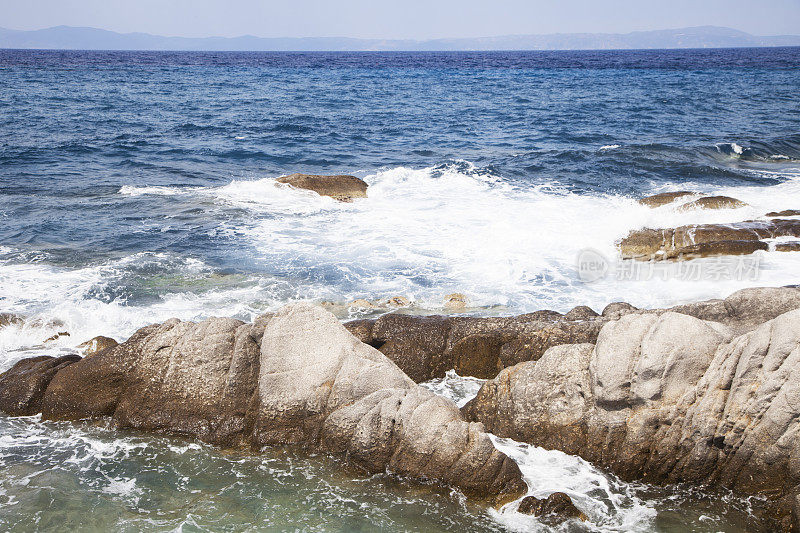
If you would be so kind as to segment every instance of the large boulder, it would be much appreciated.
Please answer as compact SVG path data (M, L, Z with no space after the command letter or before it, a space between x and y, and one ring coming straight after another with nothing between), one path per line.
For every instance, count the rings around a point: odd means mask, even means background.
M349 175L313 175L296 173L276 179L277 183L287 184L294 187L313 191L320 195L331 197L340 201L350 202L355 198L363 198L367 197L367 183L357 177Z
M454 403L418 386L385 356L375 349L358 341L331 315L311 306L299 304L285 308L270 321L263 333L254 435L257 445L289 442L317 443L323 450L346 453L348 458L372 472L389 470L408 476L438 480L460 488L470 495L498 497L506 501L520 496L525 489L519 470L514 462L494 448L482 425L465 423Z
M652 482L690 482L724 486L743 493L764 495L772 504L773 528L787 530L800 525L792 522L792 511L800 482L800 449L796 445L800 427L800 309L783 314L742 335L732 337L732 331L721 323L705 321L678 312L631 314L605 325L594 348L584 345L550 348L539 361L508 368L484 385L478 395L462 409L468 419L482 422L495 434L579 455L628 479L642 479Z
M77 357L55 368L59 362L41 359L24 361L0 378L0 406L12 413L42 412L43 418L69 420L110 416L119 427L184 435L224 446L245 446L256 450L266 445L296 444L310 450L341 454L370 473L390 471L412 478L437 481L459 488L466 494L499 505L522 496L527 490L516 463L496 449L480 423L465 422L455 404L419 386L378 350L359 341L331 314L311 304L291 304L273 315L263 315L250 325L234 319L210 319L196 324L175 319L138 330L128 341L77 361Z

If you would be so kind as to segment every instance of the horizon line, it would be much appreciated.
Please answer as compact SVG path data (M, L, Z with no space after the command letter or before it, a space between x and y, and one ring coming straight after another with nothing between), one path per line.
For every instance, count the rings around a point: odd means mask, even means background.
M363 41L407 41L421 43L433 41L468 40L494 39L499 38L542 36L540 37L593 35L626 36L642 33L648 33L700 29L719 29L732 30L753 37L800 37L800 33L755 34L738 28L708 24L691 26L671 27L646 30L634 30L623 32L586 31L539 33L516 33L485 35L473 37L433 37L421 38L399 37L356 37L344 35L310 36L261 36L250 34L241 34L232 36L214 35L195 36L175 35L167 35L142 31L120 31L92 26L76 26L64 24L33 29L19 29L0 26L0 30L5 30L17 32L36 32L62 28L103 31L119 35L141 35L169 39L186 39L190 40L205 39L222 39L229 40L245 38L272 40L301 39L345 39Z

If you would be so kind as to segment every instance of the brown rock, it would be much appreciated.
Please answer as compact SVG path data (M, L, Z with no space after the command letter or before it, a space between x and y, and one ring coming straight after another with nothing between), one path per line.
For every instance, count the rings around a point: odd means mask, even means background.
M17 362L11 369L0 375L0 410L13 416L29 416L41 412L41 401L46 388L52 379L60 370L82 359L76 355L68 355L57 358L42 356L27 359Z
M770 212L766 214L766 217L775 217L796 216L800 216L800 210L796 210L790 209L791 210L786 210L778 212Z
M595 318L601 316L588 306L576 306L571 310L564 315L564 319L573 321L578 320L585 320Z
M687 260L696 258L717 256L748 255L760 250L765 251L769 250L769 246L766 242L753 240L725 240L702 243L684 247L677 251L677 259Z
M620 240L617 244L623 259L644 259L648 260L655 259L666 258L672 247L674 229L657 229L645 228L638 230L633 230L624 238Z
M312 175L296 173L288 176L281 177L276 180L279 183L289 184L294 187L313 191L322 196L328 196L341 201L349 202L356 198L365 198L367 195L367 184L362 180L354 176L348 175Z
M358 339L363 343L372 345L375 347L381 347L373 344L372 330L376 319L362 319L360 320L356 320L345 323L344 326Z
M393 296L380 301L379 304L380 307L393 308L399 308L408 307L410 304L410 300L403 296Z
M776 251L787 252L800 251L800 242L796 241L791 242L781 242L776 244L775 249Z
M70 336L70 333L66 331L62 331L64 332L59 332L44 340L45 343L54 341L62 337L69 336Z
M780 237L800 237L800 219L775 219L770 221L749 221L732 224L712 224L683 226L673 229L644 229L631 231L629 235L619 241L618 245L623 259L651 260L656 259L684 259L712 255L735 254L739 255L765 249L765 244L747 244L741 241L759 241L765 239ZM713 244L727 241L728 244Z
M9 313L0 313L0 327L3 327L11 325L20 325L24 323L24 319L20 316L15 314Z
M476 334L465 337L456 342L449 351L450 356L456 373L463 376L470 376L483 379L488 379L495 376L503 367L500 356L503 347L510 339L501 333L490 333L488 334Z
M673 202L677 199L683 197L693 195L694 193L687 191L680 191L676 192L669 192L661 193L643 198L638 202L652 208L659 207Z
M99 336L81 344L76 347L83 351L84 356L89 356L118 345L118 342L112 338L103 336Z
M602 312L602 316L611 319L618 319L622 316L636 312L639 309L626 302L615 302L607 305Z
M417 383L444 376L447 371L453 368L452 360L444 356L450 325L448 318L440 316L418 317L394 313L390 313L379 318L372 327L372 346L378 346L382 353L397 364L409 377Z
M683 205L679 209L683 211L699 209L731 209L745 207L749 205L737 199L725 196L711 196L709 197L703 197Z
M568 495L559 491L550 495L545 499L541 499L531 496L527 496L519 503L518 512L544 518L548 518L552 521L556 521L560 522L570 519L579 519L583 521L587 520L586 515L576 508Z

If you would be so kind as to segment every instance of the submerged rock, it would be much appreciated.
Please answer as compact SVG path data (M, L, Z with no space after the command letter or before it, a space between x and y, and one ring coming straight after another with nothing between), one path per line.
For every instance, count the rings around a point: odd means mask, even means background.
M639 203L647 206L653 208L659 207L674 202L676 199L697 194L689 191L678 191L676 192L669 192L661 193L646 197L639 200Z
M363 198L367 197L367 183L357 177L349 175L312 175L295 173L288 176L277 178L278 183L288 184L294 187L313 191L320 195L331 197L340 201L349 202L356 198Z
M141 329L125 342L78 361L77 357L61 362L39 358L23 361L0 377L1 405L11 413L41 412L44 419L72 420L110 416L119 427L186 435L219 445L259 448L265 445L297 444L309 450L343 454L350 462L371 473L389 471L417 479L438 481L461 489L465 494L499 505L520 497L527 489L516 463L496 449L480 424L465 422L455 404L417 385L382 353L358 340L329 313L310 304L293 304L248 324L233 319L213 318L196 324L175 319Z
M684 211L698 209L731 209L745 207L749 204L746 203L734 198L725 196L712 196L708 197L703 197L685 204L679 208Z
M556 492L544 499L540 499L533 496L527 496L519 503L518 512L544 518L549 521L562 521L576 518L584 521L587 519L586 515L577 509L568 495L561 492Z
M796 445L800 425L800 353L800 309L784 313L737 337L729 327L675 312L629 314L604 326L595 344L551 347L537 363L528 362L503 370L496 378L485 383L476 397L462 409L467 419L481 421L495 434L579 455L628 479L642 479L652 482L688 482L725 486L741 493L766 495L772 503L776 529L791 530L793 505L800 485L800 450Z

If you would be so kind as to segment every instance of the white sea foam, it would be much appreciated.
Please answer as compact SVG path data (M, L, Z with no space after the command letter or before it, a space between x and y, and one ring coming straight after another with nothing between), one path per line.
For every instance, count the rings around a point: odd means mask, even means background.
M621 145L617 144L610 144L612 145L607 145L601 146L599 150L603 151L612 150L620 148Z
M588 285L577 280L574 262L581 251L589 247L612 259L617 255L615 243L632 229L644 227L670 227L691 223L733 222L760 217L769 210L800 206L800 179L773 186L731 187L696 186L699 193L726 194L746 200L751 206L742 209L681 211L673 206L650 209L625 196L574 194L554 184L520 187L492 176L479 175L460 164L444 169L393 168L364 177L370 185L368 198L344 205L308 192L275 186L272 180L238 181L215 191L220 200L250 207L254 217L227 230L245 238L265 263L306 265L326 279L339 280L340 299L384 297L388 294L404 294L423 308L440 309L443 295L453 292L464 292L475 306L504 306L511 312L550 308L564 311L579 303L601 308L613 300L625 299L638 306L661 306L699 298L723 296L745 286L795 283L792 266L800 266L797 254L762 254L762 275L759 279L727 280L709 284L680 279L636 281L610 280Z
M235 206L246 211L213 231L232 240L256 267L252 275L220 276L197 260L158 254L140 254L94 266L72 269L47 265L33 254L24 263L0 262L0 307L30 317L24 325L0 329L0 352L6 362L34 353L58 353L99 334L124 339L139 327L174 316L192 320L217 315L248 319L293 299L347 301L357 298L378 299L393 295L408 296L421 310L441 311L444 294L463 292L477 312L517 313L547 308L563 311L581 303L599 310L612 301L624 300L641 307L665 306L705 298L723 297L745 286L793 284L800 269L800 252L758 252L759 276L743 279L694 280L675 274L681 265L667 265L659 275L631 281L614 274L593 283L580 282L575 265L581 250L592 249L612 260L616 257L615 242L637 227L670 227L690 223L726 223L761 217L768 211L800 207L800 170L752 171L754 178L783 179L778 185L728 186L665 184L651 186L651 193L688 188L703 194L722 194L742 199L750 205L740 209L683 211L672 205L650 210L628 197L610 194L575 194L555 184L519 185L482 172L463 162L446 167L417 169L402 167L383 170L363 177L369 184L368 197L348 204L276 183L272 178L233 181L225 186L188 189L156 188L159 193L192 195L223 207ZM129 302L125 290L115 292L115 287L139 283L151 298ZM178 281L152 281L148 273L162 269L161 261ZM45 345L41 341L63 330L71 333ZM140 194L152 188L122 188ZM698 260L692 264L711 264L711 260Z
M586 529L598 531L650 531L656 512L653 507L636 496L634 487L602 472L583 459L560 452L492 436L495 447L507 455L517 463L529 488L527 495L543 499L555 492L565 492L588 518L588 524L584 524ZM444 378L431 380L421 385L440 395L452 400L460 407L464 405L477 394L484 380L460 376L451 370ZM489 513L499 522L509 529L515 531L551 531L550 527L544 525L534 517L517 512L521 499ZM568 530L575 525L567 522L559 529Z
M492 440L496 447L511 458L518 464L529 489L527 495L539 498L545 498L556 491L569 495L575 506L587 516L587 522L582 525L587 529L597 531L651 531L656 514L655 508L637 497L633 486L600 471L579 457L493 436ZM516 512L521 499L506 505L498 511L491 511L496 519L510 529L515 531L548 530L534 517ZM571 525L567 521L559 529L570 530Z
M125 185L120 188L119 194L130 196L155 195L166 196L172 196L181 194L185 194L197 189L192 189L164 186L135 186Z

